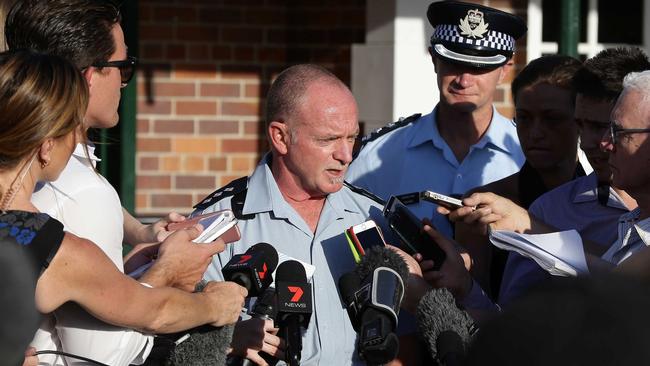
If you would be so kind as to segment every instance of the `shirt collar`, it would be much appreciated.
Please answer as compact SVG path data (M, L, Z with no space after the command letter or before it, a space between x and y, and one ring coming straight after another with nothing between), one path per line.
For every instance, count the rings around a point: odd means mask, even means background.
M276 196L282 197L270 169L271 154L267 153L258 164L252 175L249 177L246 199L242 212L244 215L261 213L262 212L274 211L274 207L278 205Z
M508 124L513 125L512 121L499 114L493 105L493 115L489 126L486 132L483 136L473 147L478 148L485 148L488 144L507 153L512 153L514 146L518 146L518 141L513 140L513 136L508 133ZM437 105L433 112L419 119L412 130L412 137L408 146L410 148L431 141L433 145L441 149L448 145L441 136L438 129L436 115Z
M295 211L285 200L272 174L270 165L272 157L271 153L267 153L261 160L249 179L247 196L242 213L246 215L272 211L277 218L290 218ZM345 212L361 213L358 206L350 205L346 205L343 192L348 188L343 187L342 189L327 196L325 204L322 214L327 212L329 207L334 214L336 218L343 218Z
M85 159L88 158L94 162L98 162L102 160L96 156L95 153L95 148L94 144L86 144L88 152L88 157L86 154L83 143L77 143L73 152L73 156Z
M596 172L593 172L582 179L578 178L575 186L573 190L573 203L581 203L595 201L598 199L598 195L597 191L598 187ZM609 198L606 206L617 208L628 211L628 209L614 190L610 186L609 191Z

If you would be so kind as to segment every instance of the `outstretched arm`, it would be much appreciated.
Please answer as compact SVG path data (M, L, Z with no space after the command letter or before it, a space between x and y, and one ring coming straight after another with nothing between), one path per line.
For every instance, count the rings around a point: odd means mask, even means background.
M236 322L247 293L245 289L231 282L210 283L202 293L191 293L171 288L148 288L119 272L101 250L92 243L71 234L66 234L59 250L50 265L37 282L36 297L37 308L44 313L51 312L67 301L76 302L94 316L103 321L114 325L132 328L148 332L163 333L174 332L209 323L218 326ZM198 235L199 230L191 228L174 234L171 240L190 241Z

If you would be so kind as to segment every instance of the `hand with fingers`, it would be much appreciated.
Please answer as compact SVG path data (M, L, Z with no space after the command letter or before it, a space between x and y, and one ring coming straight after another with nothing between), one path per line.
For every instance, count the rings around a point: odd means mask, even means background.
M243 287L231 281L211 281L206 283L205 287L202 289L201 294L209 297L212 303L215 305L217 312L216 320L210 324L217 327L229 324L234 324L238 320L245 303L245 299L249 292Z
M149 230L151 237L155 239L155 241L162 241L170 235L173 231L168 230L168 225L171 223L179 223L185 221L187 217L175 212L171 212L163 218L152 224L147 226L147 230Z
M236 324L231 345L231 349L230 353L234 355L242 356L260 366L268 366L267 362L259 352L263 352L280 360L284 359L284 352L285 342L277 336L278 328L275 328L273 320L257 318L252 318L248 320L241 321Z
M488 192L479 192L471 195L463 199L464 207L451 211L443 207L437 207L438 213L445 215L453 222L462 222L466 224L475 226L477 231L484 235L487 233L487 225L490 225L492 229L501 230L510 230L520 232L525 232L531 228L531 218L526 209L519 206L510 200L501 196Z
M424 260L419 253L414 256L419 263L424 278L429 284L435 288L447 288L459 302L470 292L473 281L468 269L471 262L465 252L463 256L460 246L453 241L445 237L432 227L429 223L425 223L424 230L440 247L446 253L446 258L439 270L433 270L435 263L431 260Z
M155 287L164 286L170 286L189 291L194 291L196 284L200 281L208 266L212 261L212 257L225 249L225 243L220 238L210 243L203 243L199 244L192 242L200 233L204 229L198 224L194 226L174 232L161 243L154 264L139 280Z
M413 314L416 313L418 304L423 295L432 288L423 278L423 275L419 264L414 257L411 256L399 248L389 245L385 245L390 249L400 255L407 265L409 272L409 276L407 280L406 289L401 305L401 308Z

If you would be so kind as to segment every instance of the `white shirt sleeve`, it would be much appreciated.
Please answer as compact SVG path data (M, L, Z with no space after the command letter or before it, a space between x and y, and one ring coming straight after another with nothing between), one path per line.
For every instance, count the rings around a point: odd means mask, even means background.
M85 156L82 145L78 145L68 164L57 181L38 187L31 199L38 209L61 221L67 231L93 242L110 258L119 270L123 272L122 246L123 236L123 214L120 200L115 190L102 176L95 172L91 163ZM75 304L66 304L55 311L56 329L63 351L82 356L111 365L141 364L148 354L153 344L153 337L133 330L116 327L99 321ZM67 365L75 365L80 361L66 357Z

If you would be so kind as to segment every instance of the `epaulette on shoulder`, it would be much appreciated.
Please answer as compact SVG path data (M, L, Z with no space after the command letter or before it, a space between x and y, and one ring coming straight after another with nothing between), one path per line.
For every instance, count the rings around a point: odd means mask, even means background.
M219 201L227 197L230 197L247 190L248 178L249 177L245 176L234 180L205 197L201 202L194 206L195 209L203 210L214 204Z
M376 202L382 206L386 204L386 201L369 191L357 186L353 185L350 183L346 181L344 181L344 186L345 186L353 192L359 194L368 198Z
M417 113L405 118L401 117L398 121L389 123L385 126L380 128L373 131L369 134L363 137L360 144L362 148L368 143L375 140L380 137L388 133L397 129L408 125L416 121L421 117L421 113Z

